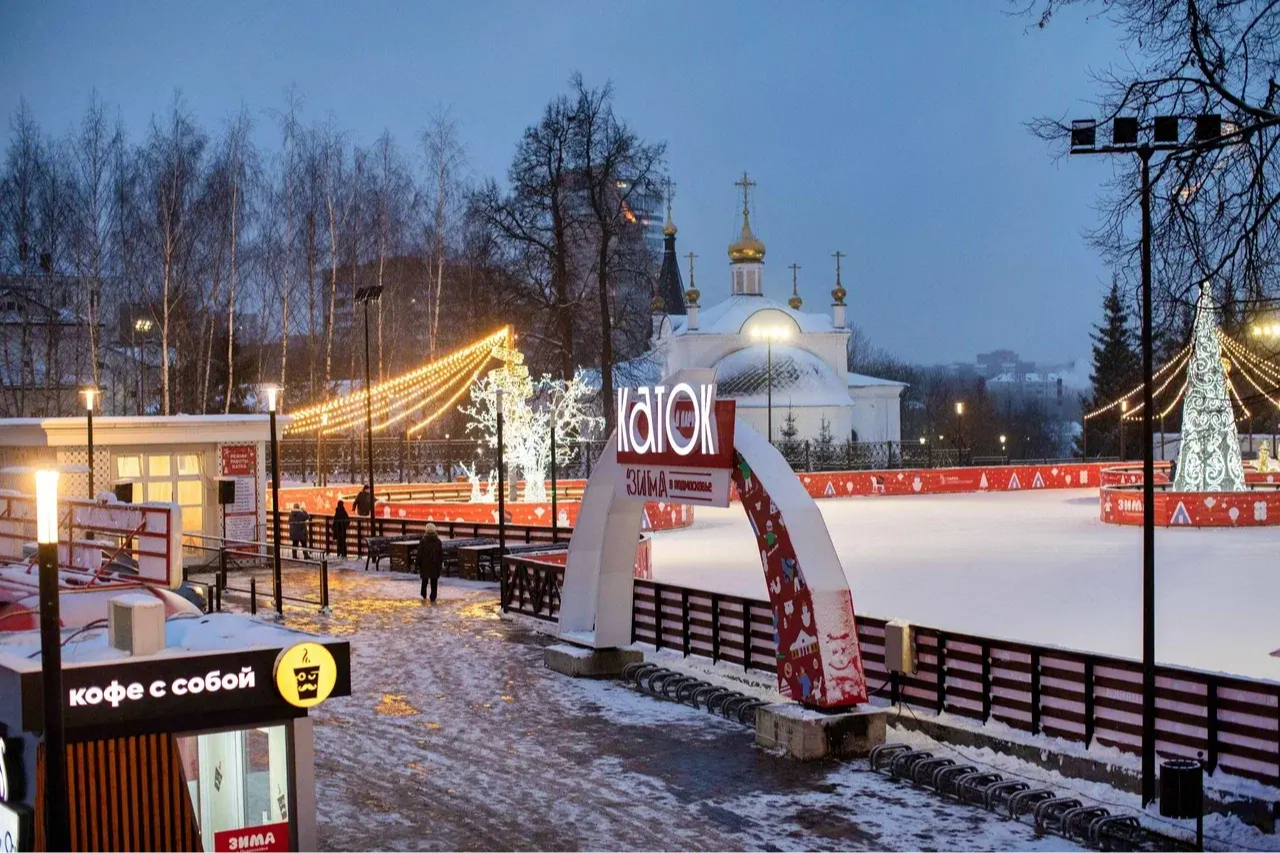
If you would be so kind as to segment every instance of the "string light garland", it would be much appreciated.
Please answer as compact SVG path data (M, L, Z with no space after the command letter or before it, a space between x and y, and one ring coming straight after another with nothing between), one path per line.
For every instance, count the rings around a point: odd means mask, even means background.
M1177 353L1153 374L1153 381L1172 369L1179 368L1190 358L1191 344L1187 344L1184 348ZM1141 392L1143 385L1139 384L1128 392L1109 403L1083 416L1086 421L1118 407L1120 403Z
M362 424L366 418L365 405L368 399L375 420L374 431L379 432L425 409L445 394L454 391L447 401L416 422L409 430L409 435L419 431L445 413L494 357L508 363L524 357L513 349L514 337L509 326L503 328L446 356L364 390L346 394L324 403L294 411L287 433L294 434L317 432L324 435L332 435Z

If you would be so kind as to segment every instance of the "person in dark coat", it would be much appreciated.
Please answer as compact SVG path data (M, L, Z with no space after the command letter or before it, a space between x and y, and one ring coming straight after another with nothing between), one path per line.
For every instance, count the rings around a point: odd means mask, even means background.
M373 498L368 486L364 485L354 500L354 507L357 515L367 516L371 514L373 507Z
M333 535L336 540L338 557L344 559L348 558L347 533L350 522L350 517L343 500L339 500L335 509L333 517Z
M294 559L299 559L299 547L303 548L303 559L309 556L306 550L307 546L309 514L303 509L299 503L295 503L289 517L290 538L292 543L292 555Z
M443 567L443 546L434 524L429 523L426 528L426 532L419 542L417 553L418 566L421 577L421 597L426 601L428 582L430 586L430 601L434 603L437 597L437 583Z

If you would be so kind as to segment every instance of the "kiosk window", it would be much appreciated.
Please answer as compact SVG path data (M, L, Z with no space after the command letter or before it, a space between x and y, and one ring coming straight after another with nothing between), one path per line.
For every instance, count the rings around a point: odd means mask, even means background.
M183 761L185 778L206 850L214 850L214 833L224 831L290 821L290 804L288 740L285 725L178 737L178 745Z
M117 479L136 479L141 477L141 458L135 455L117 456Z

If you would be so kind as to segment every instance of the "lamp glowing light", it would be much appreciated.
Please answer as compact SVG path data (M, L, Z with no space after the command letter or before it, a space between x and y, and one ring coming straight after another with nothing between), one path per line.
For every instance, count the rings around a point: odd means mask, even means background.
M919 442L922 446L926 444L926 438L922 436L919 438Z
M55 470L39 470L35 473L36 489L37 531L37 540L39 544L56 544L58 540L58 512L57 507L59 472Z
M87 411L94 411L96 399L100 395L100 391L96 388L91 387L82 389L80 392L84 399L85 405Z
M955 410L957 415L959 416L964 414L964 404L962 401L958 401L955 405Z
M278 398L280 391L280 387L273 385L266 385L263 390L267 397L268 412L277 412L277 407Z

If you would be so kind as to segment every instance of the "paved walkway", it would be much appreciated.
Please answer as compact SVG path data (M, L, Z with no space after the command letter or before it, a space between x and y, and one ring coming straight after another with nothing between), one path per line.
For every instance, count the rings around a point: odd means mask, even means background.
M1061 838L1037 839L1025 825L1007 822L870 773L863 763L793 763L755 747L749 730L699 711L651 699L611 682L580 682L548 672L540 661L547 638L499 619L495 587L445 579L435 606L418 600L416 579L334 570L331 579L332 616L288 608L288 624L350 639L353 651L353 696L324 703L316 712L317 790L321 849L460 850L700 849L799 850L842 849L1071 849ZM294 576L285 587L298 589L311 581Z

